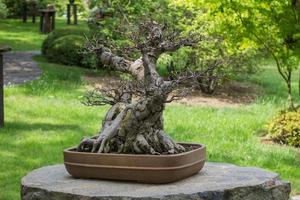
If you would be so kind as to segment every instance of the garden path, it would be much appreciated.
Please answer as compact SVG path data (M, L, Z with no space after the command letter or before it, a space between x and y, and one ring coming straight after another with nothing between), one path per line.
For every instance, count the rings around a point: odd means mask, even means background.
M33 56L38 55L41 53L38 51L27 51L23 52L19 51L20 52L16 51L14 52L9 52L4 54L4 85L17 84L21 84L28 81L36 79L40 76L41 72L41 71L37 63L32 58Z

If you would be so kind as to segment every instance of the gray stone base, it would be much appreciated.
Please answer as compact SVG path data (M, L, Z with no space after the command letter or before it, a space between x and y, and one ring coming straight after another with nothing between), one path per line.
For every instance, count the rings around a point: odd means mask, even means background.
M277 174L266 171L258 168L248 167L239 167L234 165L219 163L207 163L201 172L194 176L178 182L158 185L129 182L110 181L102 180L85 180L72 178L66 171L63 165L57 165L44 167L33 171L22 179L22 187L21 192L22 200L139 200L155 200L153 199L174 200L184 199L193 200L288 200L291 189L290 184L280 180Z

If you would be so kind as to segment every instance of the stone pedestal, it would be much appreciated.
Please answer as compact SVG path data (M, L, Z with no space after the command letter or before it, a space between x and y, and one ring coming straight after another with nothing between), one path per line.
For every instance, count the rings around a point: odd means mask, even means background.
M40 14L40 32L46 34L52 32L55 28L55 13L56 13L55 9L51 7L52 8L43 9L39 10Z
M100 180L85 180L72 178L66 171L63 165L57 165L44 167L33 171L23 178L21 192L22 200L140 200L182 200L186 199L193 200L288 200L291 188L289 183L280 180L277 174L257 168L249 167L239 167L234 165L219 163L207 163L201 172L194 176L174 183L166 184L145 184L130 182L124 182Z

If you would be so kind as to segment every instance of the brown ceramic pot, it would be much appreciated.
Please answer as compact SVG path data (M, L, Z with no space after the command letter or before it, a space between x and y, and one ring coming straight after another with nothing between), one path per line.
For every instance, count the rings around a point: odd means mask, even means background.
M88 153L76 152L74 148L66 149L64 152L64 163L67 170L73 177L78 178L106 179L134 181L148 183L167 183L177 181L193 175L199 172L203 168L206 157L206 148L203 144L179 143L185 146L192 146L193 150L178 154L172 155L153 155L131 154L95 153Z

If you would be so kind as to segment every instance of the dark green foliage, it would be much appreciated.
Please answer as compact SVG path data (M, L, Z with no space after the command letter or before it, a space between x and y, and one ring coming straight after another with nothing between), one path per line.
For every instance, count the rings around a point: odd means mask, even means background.
M61 15L66 14L67 5L69 2L69 0L40 0L38 1L43 2L44 6L46 4L54 4L56 9L59 16L63 16ZM85 6L84 0L75 0L75 4L77 5L78 13L80 15L86 15L87 13L87 8Z
M57 63L59 63L67 65L82 65L83 56L81 52L85 42L85 38L83 36L77 35L67 35L60 37L55 40L50 44L48 48L44 50L44 54L48 60Z
M24 11L24 0L3 0L8 10L8 16L11 17L18 17L22 16L22 15ZM34 4L36 5L36 9L46 8L44 7L46 7L48 3L52 3L45 0L27 0L27 10L29 10L32 6Z
M7 14L7 9L5 5L2 0L0 0L0 19L3 18L5 18Z
M164 0L155 0L157 1L149 0L135 1L113 0L90 0L89 6L91 10L90 15L88 21L89 26L91 30L99 35L104 39L109 40L116 46L121 46L128 41L128 35L124 34L126 32L131 29L132 25L136 26L143 21L150 18L154 19L156 21L163 21L167 19L169 15L168 1ZM102 17L98 14L103 13ZM163 13L163 15L159 14L154 13Z
M55 63L59 63L67 65L75 65L88 68L93 68L97 65L95 57L92 55L85 55L82 51L86 41L85 37L90 35L89 31L82 29L77 29L71 28L73 29L64 29L56 30L50 34L48 36L44 41L42 45L42 54L50 61Z
M278 143L298 147L300 147L300 108L296 109L298 110L289 111L285 111L281 113L277 116L269 123L268 128L268 136L273 140Z
M42 54L45 55L47 50L53 44L55 40L61 37L63 37L69 35L73 35L82 36L82 37L87 34L88 34L88 32L81 29L59 29L61 30L56 30L49 34L47 38L44 41L42 45Z
M57 14L60 16L66 13L66 6L68 2L69 1L63 0L31 0L30 3L34 1L37 5L37 9L45 8L48 4L53 4L55 7L57 11ZM23 4L24 0L3 0L6 5L8 9L9 16L15 17L20 16L22 15L23 9ZM79 14L83 14L86 13L86 9L84 5L84 1L82 0L77 0L76 3L78 6L78 10Z
M3 0L3 1L7 8L9 16L21 16L22 12L22 1L18 0Z
M202 71L206 71L202 77L198 79L198 87L203 93L210 94L214 93L215 89L220 86L228 80L232 80L241 74L245 75L249 75L254 73L258 70L254 60L252 58L258 54L254 51L243 52L239 52L228 54L228 49L224 48L220 49L215 45L208 45L203 42L201 44L201 48L192 50L191 48L183 48L177 51L170 54L165 54L161 56L158 62L159 73L164 76L168 76L172 78L174 74L187 69L195 71ZM210 40L209 43L213 43ZM208 67L210 70L206 70Z

